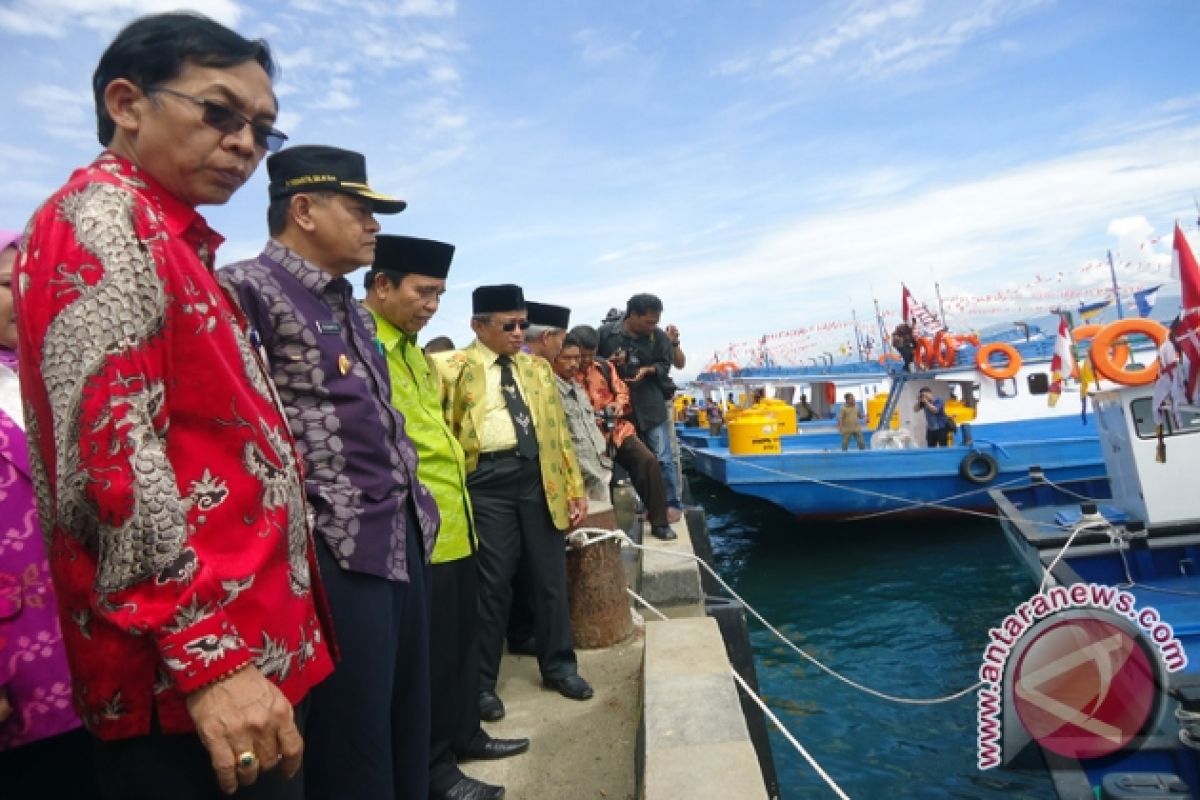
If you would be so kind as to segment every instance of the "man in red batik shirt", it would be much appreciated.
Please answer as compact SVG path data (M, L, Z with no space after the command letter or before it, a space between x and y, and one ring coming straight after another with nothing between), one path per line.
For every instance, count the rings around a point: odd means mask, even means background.
M284 137L272 128L278 110L270 79L275 68L268 48L195 14L167 14L141 18L120 32L101 58L93 80L102 156L79 171L36 212L14 274L20 337L20 377L29 412L28 429L41 524L47 534L78 713L99 742L98 766L107 797L205 798L250 787L238 796L302 798L302 782L287 780L301 764L303 742L292 709L332 668L324 599L320 594L294 441L244 320L214 279L213 258L221 239L195 210L196 205L225 203Z

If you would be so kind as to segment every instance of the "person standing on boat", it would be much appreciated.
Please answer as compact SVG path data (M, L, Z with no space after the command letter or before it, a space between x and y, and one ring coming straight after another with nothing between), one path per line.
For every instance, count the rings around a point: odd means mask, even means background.
M598 355L611 361L629 386L634 419L639 436L654 453L658 461L667 495L669 521L673 523L682 518L682 505L677 470L672 450L673 420L664 399L669 399L674 393L674 385L669 376L669 371L682 355L678 338L673 338L658 326L663 308L662 300L652 294L636 294L628 300L625 315L618 320L604 325L599 330Z
M797 417L797 421L802 422L812 421L815 417L815 413L809 404L806 395L802 393L799 401L796 407Z
M841 451L847 451L851 437L855 439L858 450L865 450L864 438L861 429L861 425L863 420L862 409L857 405L855 397L852 393L846 393L844 397L844 403L838 414L837 423L841 438Z
M911 372L915 354L916 340L911 326L905 322L896 326L891 338L891 344L901 357L904 371Z
M518 285L479 286L473 293L471 326L477 338L464 349L435 355L434 360L442 381L442 409L450 429L462 446L467 468L467 482L479 534L481 675L478 701L480 717L487 722L502 719L506 710L496 691L501 655L511 608L513 579L520 569L529 577L529 595L535 623L535 645L543 684L574 700L591 699L592 687L578 674L567 602L564 540L561 531L580 524L587 514L586 493L551 368L545 360L520 352L528 324L523 291Z
M951 431L949 419L945 412L943 399L934 395L930 387L922 387L918 394L918 400L914 407L914 411L924 411L926 426L926 445L931 448L948 446L949 435Z
M308 800L355 797L424 800L428 797L430 730L428 563L440 519L435 499L417 477L418 456L401 414L392 405L387 363L377 343L375 320L355 299L346 275L375 260L376 214L398 214L407 204L370 189L363 155L329 146L292 146L269 158L268 242L258 257L222 268L221 282L237 299L262 343L271 375L305 463L305 490L319 538L317 549L342 658L335 673L310 694L308 747L303 768Z
M104 797L212 798L253 784L254 798L300 797L304 787L285 778L299 770L304 743L294 708L332 669L328 625L305 514L302 481L293 441L240 313L218 285L211 270L221 238L195 210L200 205L223 205L250 178L262 158L287 138L273 127L278 113L270 49L198 14L172 13L142 17L122 29L100 58L93 79L98 138L105 152L79 170L36 211L14 271L21 387L25 402L31 470L54 579L77 712L98 741L96 762ZM59 769L85 769L85 764L61 763Z
M417 336L437 312L454 252L454 245L416 237L381 235L376 238L376 258L365 278L365 304L377 324L377 339L386 356L394 406L405 415L405 429L419 452L418 477L436 499L442 520L432 555L430 643L431 701L430 800L493 800L504 796L504 787L490 785L465 775L458 766L458 759L496 759L527 751L529 739L496 739L482 730L478 710L479 677L477 540L466 482L466 466L462 448L448 428L441 410L439 378L431 359L417 346Z

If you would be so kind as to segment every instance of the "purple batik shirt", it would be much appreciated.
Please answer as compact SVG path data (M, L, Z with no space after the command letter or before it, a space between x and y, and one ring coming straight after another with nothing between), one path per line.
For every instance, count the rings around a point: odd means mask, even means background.
M315 515L315 529L344 569L398 581L407 581L406 542L410 506L418 522L424 560L428 562L440 520L434 498L417 479L418 455L404 428L404 416L391 405L387 365L375 339L374 319L354 299L349 281L329 274L272 239L257 259L226 266L219 271L220 282L237 298L260 341L305 467L306 496Z
M0 682L14 711L0 726L0 752L78 728L82 723L72 709L71 679L66 658L54 590L37 513L25 433L17 421L0 408ZM15 353L0 347L0 382L5 382L4 390L15 388Z

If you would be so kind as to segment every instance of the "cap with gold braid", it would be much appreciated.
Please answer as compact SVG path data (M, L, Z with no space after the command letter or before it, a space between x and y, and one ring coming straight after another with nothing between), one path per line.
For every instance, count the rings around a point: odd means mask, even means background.
M368 185L365 159L362 154L329 146L313 145L292 146L267 158L270 198L274 200L297 193L325 191L334 191L369 200L375 213L392 214L402 212L407 205L404 200L378 193Z

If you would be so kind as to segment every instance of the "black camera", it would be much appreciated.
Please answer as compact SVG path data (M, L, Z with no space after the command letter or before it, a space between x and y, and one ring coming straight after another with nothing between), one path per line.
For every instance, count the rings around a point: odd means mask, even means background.
M614 430L617 417L610 408L604 408L596 413L598 425L605 434L609 434Z

